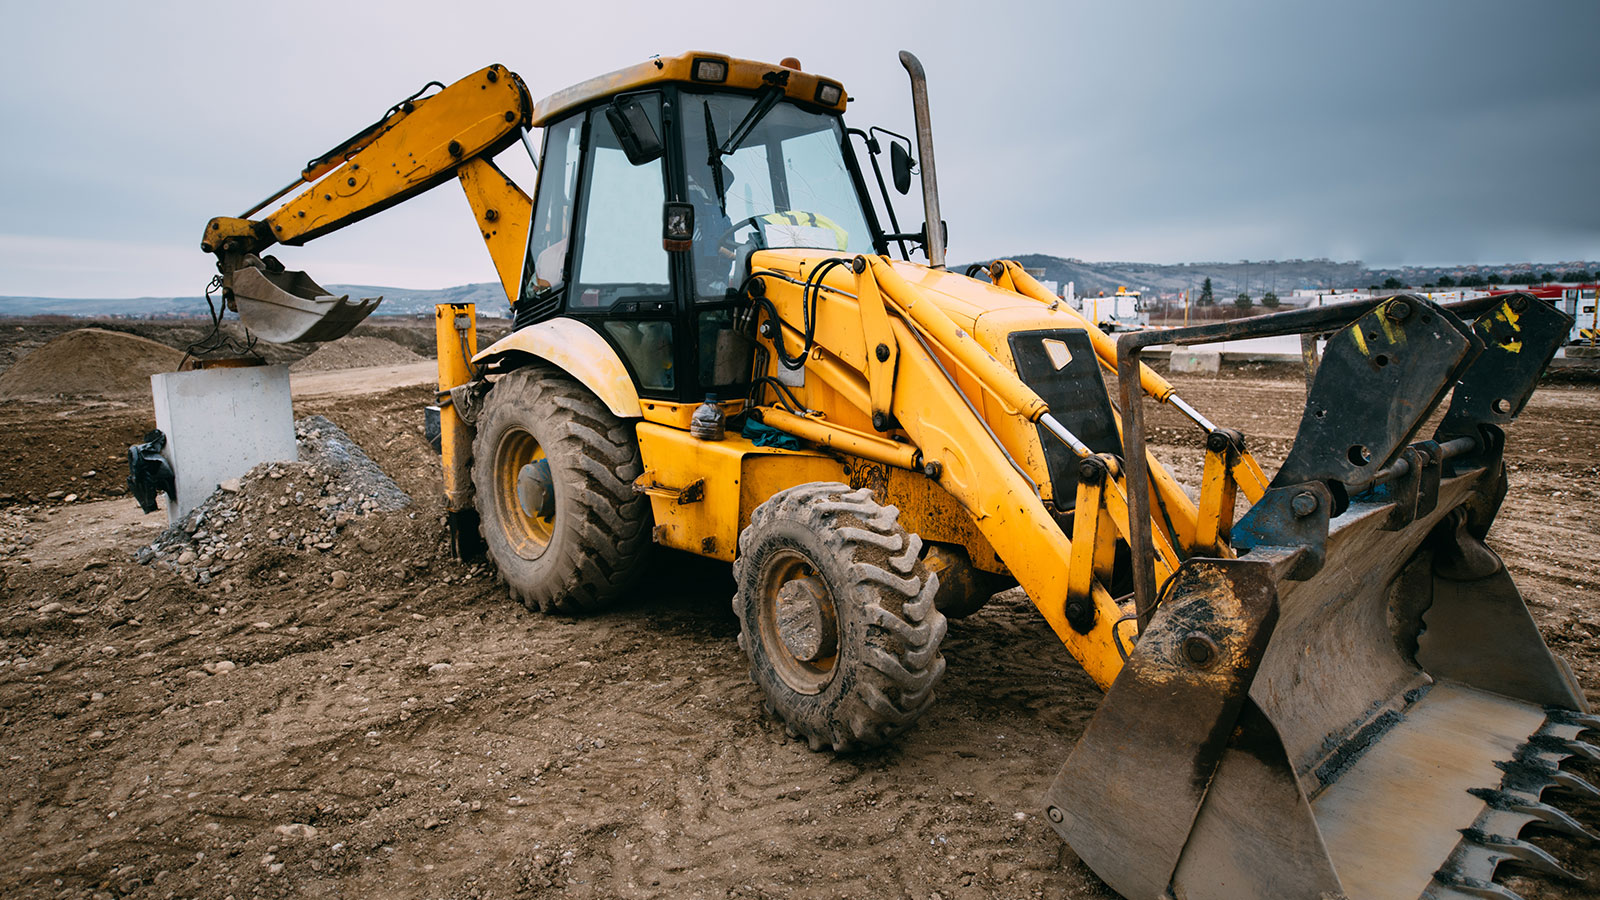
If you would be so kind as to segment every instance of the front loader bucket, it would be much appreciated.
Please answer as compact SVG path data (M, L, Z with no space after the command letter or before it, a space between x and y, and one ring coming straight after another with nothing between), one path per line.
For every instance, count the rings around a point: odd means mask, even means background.
M305 272L288 270L272 266L243 265L227 276L233 302L244 325L262 339L276 343L300 343L332 341L345 335L375 310L381 301L381 297L350 301L348 295L334 296L318 285Z
M1600 797L1593 787L1559 766L1571 756L1600 760L1600 751L1579 739L1585 729L1600 729L1566 663L1550 653L1503 563L1482 541L1505 491L1500 430L1521 408L1558 342L1561 315L1537 302L1511 318L1521 342L1502 340L1509 303L1467 326L1439 307L1412 298L1411 322L1362 319L1331 340L1294 447L1266 495L1233 530L1235 559L1191 558L1173 575L1127 663L1046 796L1048 818L1083 860L1113 888L1128 898L1350 898L1356 900L1517 896L1494 880L1500 862L1513 862L1562 877L1577 877L1521 833L1530 824L1593 841L1592 831L1552 805L1559 790ZM1454 400L1434 441L1406 444L1453 385ZM1402 395L1376 399L1371 389L1381 381ZM1451 324L1454 333L1427 334L1422 322ZM1348 449L1358 443L1372 455L1366 462Z

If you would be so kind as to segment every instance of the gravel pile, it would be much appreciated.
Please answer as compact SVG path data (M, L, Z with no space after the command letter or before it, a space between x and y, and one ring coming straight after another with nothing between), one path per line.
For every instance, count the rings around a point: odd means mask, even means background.
M138 552L138 562L167 564L189 580L203 584L260 553L274 549L326 553L336 548L351 524L368 515L402 509L412 501L336 424L318 415L295 421L300 462L261 464L242 478L225 482L209 499Z
M296 373L338 370L342 369L377 366L405 365L427 361L427 359L392 341L375 336L349 336L322 344L314 351L291 365L291 371Z

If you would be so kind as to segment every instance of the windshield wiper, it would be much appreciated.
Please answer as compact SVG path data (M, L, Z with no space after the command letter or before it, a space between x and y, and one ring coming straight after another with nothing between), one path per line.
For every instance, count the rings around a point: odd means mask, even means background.
M784 89L778 85L769 85L749 111L736 127L726 142L715 150L716 161L720 161L720 157L729 155L736 151L757 125L783 97Z
M777 104L783 97L788 75L785 71L779 79L773 79L769 76L769 83L757 100L734 129L726 141L719 145L708 103L706 107L706 124L707 142L711 149L708 161L711 170L719 207L726 216L725 186L722 171L722 158L735 152L749 136L760 122Z

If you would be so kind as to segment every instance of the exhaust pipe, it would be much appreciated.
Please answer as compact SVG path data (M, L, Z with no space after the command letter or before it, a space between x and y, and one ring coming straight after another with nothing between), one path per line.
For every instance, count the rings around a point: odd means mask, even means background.
M898 53L900 61L910 75L918 149L920 177L925 209L925 247L930 267L937 269L945 268L945 242L936 181L931 124L927 95L925 70L917 57L908 51L903 50Z

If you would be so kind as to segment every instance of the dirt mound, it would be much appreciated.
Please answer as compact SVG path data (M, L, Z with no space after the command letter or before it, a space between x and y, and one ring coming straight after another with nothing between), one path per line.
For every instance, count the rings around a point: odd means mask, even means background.
M402 365L423 362L425 358L394 342L383 338L367 336L351 336L327 343L291 366L291 371L296 372L324 371L360 367Z
M183 357L182 352L152 340L130 334L87 327L62 334L21 358L0 376L0 396L12 398L44 398L58 396L124 397L150 394L150 375L176 370Z

